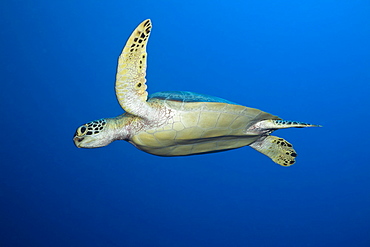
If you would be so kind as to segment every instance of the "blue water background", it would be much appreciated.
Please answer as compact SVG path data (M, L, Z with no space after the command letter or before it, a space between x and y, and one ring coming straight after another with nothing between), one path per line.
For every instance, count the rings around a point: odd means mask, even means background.
M5 1L0 2L0 74L1 126L0 171L0 246L61 246L159 246L163 247L210 246L370 246L370 163L369 159L370 87L370 2L357 0L309 1L192 1ZM299 155L294 166L286 168L274 164L270 159L248 147L222 153L174 158L157 157L140 151L128 143L121 141L100 149L77 149L72 142L72 136L79 125L91 120L119 115L122 111L115 98L114 85L117 57L133 29L146 18L152 18L153 29L148 48L148 89L150 93L169 90L184 90L213 95L266 111L286 119L322 124L323 128L281 130L274 133L293 143Z

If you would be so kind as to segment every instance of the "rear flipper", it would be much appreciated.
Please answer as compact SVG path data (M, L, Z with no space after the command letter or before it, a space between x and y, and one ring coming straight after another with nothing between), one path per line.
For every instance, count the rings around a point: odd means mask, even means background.
M295 158L297 154L290 143L284 139L274 136L267 135L262 137L258 140L250 145L254 149L270 158L276 163L282 166L292 166L295 162Z

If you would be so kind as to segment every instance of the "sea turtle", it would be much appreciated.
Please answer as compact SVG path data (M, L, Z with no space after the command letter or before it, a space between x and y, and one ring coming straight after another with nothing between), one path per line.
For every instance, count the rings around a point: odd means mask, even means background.
M78 128L73 139L76 146L80 148L95 148L105 146L116 140L124 140L130 142L139 149L148 153L161 156L181 156L217 152L248 146L266 155L279 165L288 166L294 164L297 155L290 143L283 139L269 134L278 129L297 127L313 127L317 125L300 122L282 120L278 117L257 109L246 107L221 98L184 91L177 91L159 92L148 96L145 76L146 72L146 62L147 56L146 47L152 26L148 18L140 24L133 32L129 38L119 58L115 86L116 96L125 113L113 118L105 118L86 123Z

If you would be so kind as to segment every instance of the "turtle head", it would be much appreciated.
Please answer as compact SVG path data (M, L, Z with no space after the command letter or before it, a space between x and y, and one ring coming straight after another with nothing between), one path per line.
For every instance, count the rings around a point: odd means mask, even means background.
M75 134L73 138L74 144L79 148L93 148L102 147L107 145L113 141L112 133L109 130L107 119L100 119L93 121L89 122L81 126L77 129Z

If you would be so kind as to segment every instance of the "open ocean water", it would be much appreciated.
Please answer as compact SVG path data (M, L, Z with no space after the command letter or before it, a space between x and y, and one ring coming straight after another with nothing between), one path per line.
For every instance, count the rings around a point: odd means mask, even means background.
M0 172L0 246L73 247L117 246L132 247L265 246L269 247L296 246L347 246L370 247L370 163L369 159L370 85L370 1L360 0L262 1L112 1L6 1L0 2L0 73L1 127ZM119 115L123 112L115 98L114 85L117 59L129 35L140 22L148 18L152 20L153 28L148 47L147 85L150 93L172 90L185 90L217 96L251 107L258 108L286 119L321 124L323 128L291 129L274 132L292 143L298 153L297 163L287 169L275 164L265 156L248 147L220 153L185 157L163 158L145 153L120 140L100 149L77 149L71 140L77 127L90 120Z

